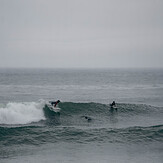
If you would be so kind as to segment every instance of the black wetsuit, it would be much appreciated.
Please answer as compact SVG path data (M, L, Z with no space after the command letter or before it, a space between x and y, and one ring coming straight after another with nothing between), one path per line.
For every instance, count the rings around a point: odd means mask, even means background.
M51 105L54 105L58 102L51 102Z

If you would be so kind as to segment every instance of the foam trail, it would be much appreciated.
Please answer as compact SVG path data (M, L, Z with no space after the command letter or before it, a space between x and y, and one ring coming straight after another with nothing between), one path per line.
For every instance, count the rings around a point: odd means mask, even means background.
M44 120L45 118L42 108L43 108L42 105L44 104L40 103L32 102L25 103L21 103L9 102L5 107L1 107L0 110L0 124L25 124L33 122L37 122L41 120Z

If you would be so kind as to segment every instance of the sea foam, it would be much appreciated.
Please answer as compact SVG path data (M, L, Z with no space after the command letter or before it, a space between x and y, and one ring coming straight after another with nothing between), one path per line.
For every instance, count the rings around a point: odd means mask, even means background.
M44 120L45 118L43 111L43 105L40 101L39 103L33 102L19 103L13 102L9 102L5 107L1 107L0 110L0 124L25 124L33 122L37 122L41 120Z

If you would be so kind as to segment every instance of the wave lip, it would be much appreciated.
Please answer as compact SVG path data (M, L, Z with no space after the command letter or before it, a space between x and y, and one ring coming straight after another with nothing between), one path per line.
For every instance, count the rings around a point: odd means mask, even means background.
M4 107L0 108L0 124L26 124L34 122L37 122L41 120L45 120L44 114L42 110L41 103L32 102L24 103L20 103L10 102Z

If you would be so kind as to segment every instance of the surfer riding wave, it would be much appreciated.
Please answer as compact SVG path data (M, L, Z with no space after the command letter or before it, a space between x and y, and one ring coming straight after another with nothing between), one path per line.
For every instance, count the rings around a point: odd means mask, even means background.
M60 101L61 100L56 100L58 101L48 101L50 102L52 106L56 107L57 105Z

